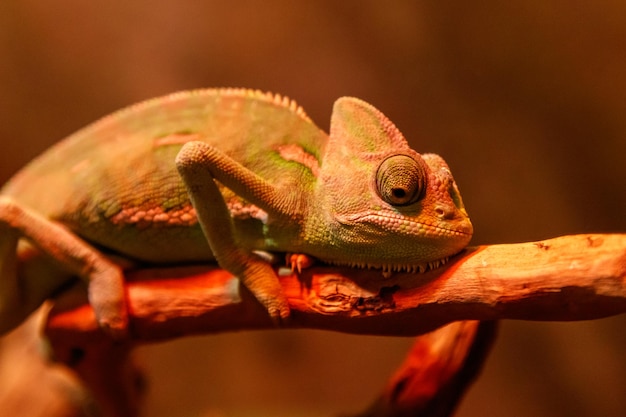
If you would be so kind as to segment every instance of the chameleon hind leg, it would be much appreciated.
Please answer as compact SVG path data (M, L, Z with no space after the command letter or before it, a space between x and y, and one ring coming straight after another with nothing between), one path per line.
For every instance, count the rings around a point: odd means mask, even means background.
M42 216L7 197L0 197L0 334L7 332L23 320L46 299L53 295L55 290L62 287L70 278L78 276L88 283L89 300L94 310L98 322L104 330L117 337L125 336L128 321L123 282L123 272L120 267L108 259L102 254L63 226ZM19 250L19 242L22 237L55 263L59 270L40 275L34 267L29 270L28 265L20 265L20 254L26 253Z
M235 192L241 192L241 189L264 187L263 181L244 167L211 146L201 142L190 142L182 148L176 160L178 170L184 182L204 234L219 265L239 278L243 284L267 310L271 318L276 322L287 319L290 313L287 301L277 277L271 265L253 252L242 249L237 241L232 219L225 201L214 179L216 179Z

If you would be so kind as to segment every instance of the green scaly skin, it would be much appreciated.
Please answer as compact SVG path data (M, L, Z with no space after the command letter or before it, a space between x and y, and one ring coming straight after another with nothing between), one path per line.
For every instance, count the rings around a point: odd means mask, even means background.
M144 264L184 264L217 260L221 267L237 275L276 319L286 318L290 311L272 269L252 251L304 253L329 263L381 268L385 276L392 271L421 271L437 266L468 245L473 230L448 166L438 155L415 153L392 122L369 104L354 98L340 98L333 107L330 136L318 128L293 101L276 95L240 89L217 89L183 92L143 102L106 117L58 143L17 173L0 191L0 205L0 238L0 273L13 275L0 291L0 331L15 326L13 297L34 298L28 305L36 306L56 284L48 282L32 294L19 294L15 282L35 280L24 267L22 275L12 269L15 262L28 262L16 243L24 239L57 261L69 275L79 275L89 282L90 300L102 325L114 334L123 334L126 324L120 271L102 251ZM50 274L49 281L59 280L67 275Z

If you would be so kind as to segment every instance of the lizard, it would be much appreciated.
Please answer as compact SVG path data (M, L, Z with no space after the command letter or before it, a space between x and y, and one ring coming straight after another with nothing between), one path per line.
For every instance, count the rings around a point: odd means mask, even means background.
M123 271L131 265L178 265L216 261L220 267L238 277L277 322L288 319L290 311L274 269L258 252L304 254L293 259L292 268L314 258L330 264L381 269L381 280L395 271L421 272L439 266L469 243L473 229L458 189L446 162L439 155L414 151L398 128L380 110L355 97L340 97L333 105L329 134L320 129L294 101L280 95L253 90L224 88L183 91L138 103L103 118L60 141L21 169L0 190L0 334L9 331L72 278L81 278L87 283L88 297L101 328L118 338L127 333L128 319L124 296Z

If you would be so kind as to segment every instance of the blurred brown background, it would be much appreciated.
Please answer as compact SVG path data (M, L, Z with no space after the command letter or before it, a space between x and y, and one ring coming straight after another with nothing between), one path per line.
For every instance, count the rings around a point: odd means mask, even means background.
M527 241L583 232L626 232L626 3L619 1L561 1L529 0L465 2L393 1L181 1L176 2L71 0L52 2L5 0L0 3L0 183L49 145L101 116L136 101L182 89L215 86L245 86L278 92L296 99L319 125L327 130L332 103L339 95L354 95L374 104L397 124L417 150L441 153L450 164L476 228L474 244ZM405 339L358 337L325 332L245 332L190 339L140 349L140 355L149 372L151 387L146 416L162 417L222 415L209 410L228 410L227 415L320 416L361 409L371 401L412 341ZM471 389L459 411L458 416L626 416L626 337L624 316L587 323L506 322L480 380Z

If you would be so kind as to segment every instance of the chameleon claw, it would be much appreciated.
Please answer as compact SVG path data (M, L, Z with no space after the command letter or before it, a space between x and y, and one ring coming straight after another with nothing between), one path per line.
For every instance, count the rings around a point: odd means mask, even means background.
M123 317L114 317L105 319L101 318L97 318L98 323L100 327L106 334L110 335L113 339L118 340L123 339L127 337L129 332L128 327L128 320L125 316Z
M272 297L260 297L255 295L255 297L265 308L272 322L275 327L283 327L288 322L291 312L286 297L282 294Z
M113 338L118 340L127 337L129 332L129 321L124 289L123 276L121 269L113 265L105 264L103 268L98 270L91 278L88 288L88 294L89 302L94 311L97 323L104 332Z
M305 254L295 253L288 253L286 256L286 263L291 269L293 273L296 269L299 274L304 269L310 268L315 262L313 258Z
M290 309L289 304L278 279L274 272L273 268L265 262L258 259L252 258L246 266L248 267L238 275L243 285L256 299L265 309L274 324L279 327L284 324L290 315Z
M272 307L267 309L270 317L275 327L282 327L289 322L290 314L290 310L288 306L280 306L276 307Z

